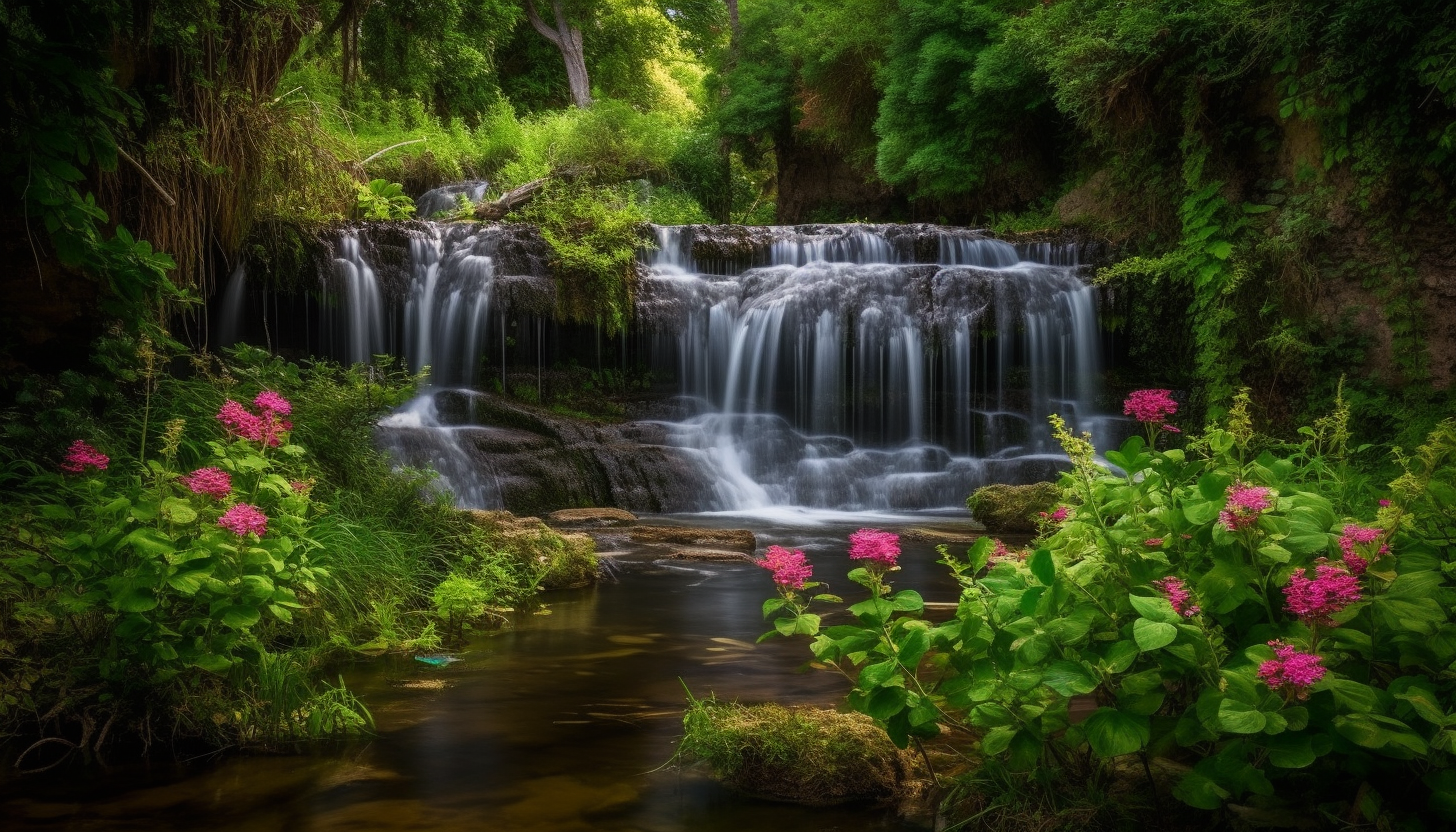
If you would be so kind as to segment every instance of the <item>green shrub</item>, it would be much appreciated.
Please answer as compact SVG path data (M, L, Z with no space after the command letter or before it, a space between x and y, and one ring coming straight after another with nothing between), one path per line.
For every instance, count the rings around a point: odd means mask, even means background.
M1448 671L1456 657L1456 595L1450 587L1456 532L1456 420L1445 420L1414 453L1393 452L1401 472L1378 502L1373 492L1352 500L1342 460L1349 437L1339 412L1309 428L1304 443L1254 455L1245 399L1223 427L1214 427L1182 449L1154 450L1139 436L1105 456L1122 474L1098 466L1089 440L1072 436L1055 416L1054 429L1075 467L1061 478L1070 513L1023 559L984 538L962 558L942 549L943 561L964 587L956 615L940 624L925 620L919 594L890 588L894 554L849 573L870 595L848 608L855 620L822 630L810 604L838 602L825 596L808 597L797 566L782 558L781 597L765 604L766 614L779 613L774 632L814 634L813 653L856 681L848 704L878 721L899 746L949 727L979 741L980 753L1026 775L1029 789L1068 776L1110 776L1125 757L1181 772L1172 794L1193 808L1275 809L1385 825L1456 821L1455 682Z

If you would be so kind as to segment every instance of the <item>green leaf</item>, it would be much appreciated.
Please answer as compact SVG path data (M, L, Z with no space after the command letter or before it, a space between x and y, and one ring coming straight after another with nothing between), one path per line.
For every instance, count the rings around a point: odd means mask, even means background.
M233 663L232 659L226 656L210 653L204 653L193 662L194 666L216 674L226 673Z
M1196 771L1189 771L1173 789L1174 796L1186 804L1195 808L1210 810L1218 809L1232 795L1214 780Z
M908 699L908 692L902 687L881 687L871 694L863 712L875 720L886 721L903 710Z
M869 692L883 686L899 673L899 665L894 659L868 665L863 668L859 676L858 687L862 690ZM903 686L904 682L901 678L898 683Z
M258 622L261 616L258 608L238 605L227 608L221 617L222 624L230 628L240 630L249 628Z
M868 626L875 627L882 626L891 616L893 612L893 607L890 601L880 598L871 598L853 605L849 608L849 612L859 618L861 622Z
M161 508L162 513L170 522L181 525L189 524L197 520L197 513L186 500L175 497L170 497L163 501Z
M1054 583L1057 570L1055 559L1051 551L1044 548L1039 548L1028 557L1027 563L1033 576L1043 585L1050 586Z
M1099 680L1083 663L1063 659L1052 663L1043 672L1041 682L1062 696L1069 697L1075 695L1089 693L1098 688Z
M924 601L918 592L908 589L897 592L890 600L892 608L896 611L918 613L924 610Z
M1265 714L1253 707L1242 702L1226 697L1219 703L1217 719L1219 726L1222 730L1237 734L1253 734L1263 731L1267 722Z
M1092 714L1082 726L1094 752L1103 757L1113 757L1136 752L1145 747L1150 737L1149 721L1147 717L1130 715L1113 708L1103 707Z
M762 607L763 617L767 618L771 614L783 608L788 602L782 598L771 598L764 601Z
M1161 648L1170 644L1176 639L1178 632L1176 625L1167 623L1151 621L1145 618L1135 620L1133 627L1134 638L1140 650L1147 652Z
M1271 765L1281 768L1292 769L1305 768L1312 764L1317 757L1310 736L1303 734L1286 733L1266 738L1264 745L1268 752L1268 759Z
M171 538L155 528L138 528L126 536L124 543L133 547L137 551L145 555L156 556L171 554L176 548Z
M1115 673L1125 672L1139 658L1140 652L1136 642L1124 640L1115 643L1109 647L1102 661L1103 665L1108 672Z
M1131 595L1129 600L1134 609L1144 618L1154 622L1169 624L1177 624L1182 623L1184 619L1174 610L1171 604L1165 597L1150 597Z
M913 672L918 665L930 646L930 636L927 628L923 626L908 627L902 637L898 639L896 644L898 659L904 667Z
M113 607L121 612L136 613L152 610L158 606L158 601L151 588L130 586L122 590L113 600Z
M1378 699L1375 689L1368 685L1348 679L1326 679L1320 687L1330 690L1334 695L1336 702L1352 712L1364 714L1376 710L1378 703Z
M1011 741L1017 733L1018 729L1012 726L1001 726L988 731L981 740L981 747L982 753L988 756L997 756L1009 748Z

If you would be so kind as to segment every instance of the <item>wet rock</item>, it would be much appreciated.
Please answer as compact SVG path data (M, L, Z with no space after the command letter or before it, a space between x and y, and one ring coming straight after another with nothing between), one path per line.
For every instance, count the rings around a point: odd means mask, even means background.
M547 524L556 527L593 527L597 528L629 526L637 524L638 518L629 512L614 508L582 508L580 509L564 509L550 513L545 519Z
M521 517L505 511L467 510L465 514L471 522L484 531L487 545L510 552L524 565L534 570L545 566L546 571L539 584L542 589L561 589L589 585L597 580L600 568L595 552L595 543L589 535L578 533L562 533L549 528L540 518L531 516Z
M1060 492L1055 484L1046 482L1025 485L994 484L980 488L966 501L973 514L991 533L1030 533L1036 531L1035 518L1038 512L1051 510L1059 500Z
M973 544L981 537L985 535L985 530L974 528L957 529L914 527L900 531L900 535L904 540L936 544L946 544L969 545Z
M695 548L675 550L669 557L674 560L715 563L756 563L755 559L749 555L742 552L729 551L717 549Z
M741 551L751 553L756 549L756 539L753 531L741 529L716 529L685 527L637 526L631 529L630 538L634 543L656 543L692 547L704 547L717 549Z

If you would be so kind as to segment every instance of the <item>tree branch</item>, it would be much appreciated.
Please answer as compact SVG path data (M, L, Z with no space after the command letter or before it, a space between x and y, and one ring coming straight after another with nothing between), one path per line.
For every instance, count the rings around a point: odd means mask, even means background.
M546 24L539 14L535 6L534 0L526 0L525 5L528 17L533 27L543 36L559 48L561 47L561 36L559 32ZM558 3L556 7L558 17L561 11Z

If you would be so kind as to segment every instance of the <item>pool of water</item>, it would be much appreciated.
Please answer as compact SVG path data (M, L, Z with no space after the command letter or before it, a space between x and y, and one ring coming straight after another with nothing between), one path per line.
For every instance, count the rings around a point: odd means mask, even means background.
M862 805L810 809L735 796L699 769L672 764L687 687L697 697L830 705L840 701L849 684L836 673L810 668L806 640L753 642L767 628L758 611L773 589L766 572L748 564L702 564L663 559L656 553L625 547L609 557L612 577L597 587L546 594L544 611L518 614L508 629L477 636L448 667L432 668L404 656L373 660L346 669L345 679L374 711L378 736L293 756L224 755L182 763L126 764L104 771L79 765L0 785L0 815L7 830L509 830L513 832L721 832L778 828L801 830L897 830L907 828L886 810ZM679 517L666 522L755 528L761 550L772 542L806 550L833 592L852 597L859 588L846 582L845 519ZM906 542L898 585L917 587L928 600L952 601L956 594L931 544Z

